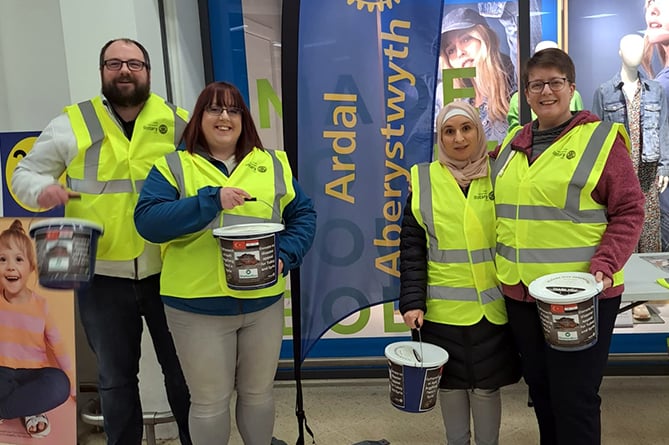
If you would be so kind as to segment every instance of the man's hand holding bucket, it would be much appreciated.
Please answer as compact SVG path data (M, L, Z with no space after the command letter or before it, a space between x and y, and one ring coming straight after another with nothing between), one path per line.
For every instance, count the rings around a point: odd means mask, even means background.
M47 209L61 205L65 205L70 199L81 197L79 193L67 190L60 184L51 184L43 189L40 193L37 199L37 202L40 208Z

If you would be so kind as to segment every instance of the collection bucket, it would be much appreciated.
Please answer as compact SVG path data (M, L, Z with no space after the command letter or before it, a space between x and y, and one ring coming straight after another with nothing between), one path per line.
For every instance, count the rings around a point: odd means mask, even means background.
M242 290L253 290L272 286L278 281L278 232L284 231L284 225L276 223L256 223L252 224L241 224L213 229L213 235L218 239L223 261L227 284L231 289Z
M592 346L597 342L598 322L598 296L602 289L602 283L597 283L592 274L579 272L569 272L565 273L556 273L543 276L530 283L529 290L530 295L535 298L544 335L546 342L554 349L564 351L576 351L586 349Z
M440 381L444 364L448 361L448 353L443 348L429 343L410 341L390 343L385 349L385 355L388 360L390 400L392 405L403 411L417 413L429 411L436 405Z
M76 289L83 283L89 282L94 275L97 244L98 238L103 232L103 227L91 221L69 218L54 218L35 222L29 227L29 234L35 240L39 284L44 287L58 289Z

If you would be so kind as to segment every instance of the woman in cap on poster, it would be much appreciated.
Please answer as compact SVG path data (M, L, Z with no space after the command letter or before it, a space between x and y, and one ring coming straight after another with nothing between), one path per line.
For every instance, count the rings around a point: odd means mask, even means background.
M509 322L522 359L524 379L528 385L538 423L541 445L597 445L601 443L600 397L598 393L608 358L609 348L624 286L622 269L637 245L644 221L644 196L630 156L629 138L622 124L604 122L588 111L570 112L570 101L576 88L574 63L566 53L555 47L536 52L527 62L521 77L527 102L536 116L535 120L511 132L491 156L496 158L491 175L495 197L497 240L495 263L504 294ZM596 315L597 341L582 348L566 351L554 349L546 343L537 306L528 289L531 282L545 275L559 272L589 272L604 287L598 298Z
M495 32L478 12L469 8L456 8L445 15L442 22L439 64L440 74L443 69L471 67L476 68L476 78L454 78L453 83L454 88L474 87L475 97L466 100L478 109L487 139L493 141L502 141L506 134L508 126L506 118L509 106L510 95L517 89L516 76L512 61L507 55L500 52L500 40ZM443 81L438 85L436 97L437 109L443 100Z
M151 242L162 243L163 255L161 290L168 322L191 394L190 433L194 444L228 444L231 429L230 402L233 391L237 392L235 415L238 428L244 444L267 444L271 442L275 416L273 385L283 336L285 275L300 265L312 243L315 231L316 215L311 202L294 179L285 152L263 148L249 109L237 87L225 82L215 82L206 86L197 99L192 117L184 130L182 142L186 147L157 161L146 179L135 212L135 221L139 233ZM285 229L278 234L278 273L259 286L243 288L233 286L233 275L227 275L223 265L222 250L212 228L234 226L241 223L284 223ZM269 261L265 244L262 249L254 250L257 260ZM267 261L257 273L261 274L275 264Z
M400 238L400 295L399 308L408 327L420 329L422 340L443 347L449 354L440 382L439 398L448 445L469 445L471 440L470 423L473 417L475 444L497 444L501 419L501 404L500 387L517 382L520 377L520 364L507 323L506 312L493 261L495 241L495 217L486 140L477 110L466 102L452 102L441 109L437 117L439 153L437 161L415 165L411 170L411 195L407 198Z

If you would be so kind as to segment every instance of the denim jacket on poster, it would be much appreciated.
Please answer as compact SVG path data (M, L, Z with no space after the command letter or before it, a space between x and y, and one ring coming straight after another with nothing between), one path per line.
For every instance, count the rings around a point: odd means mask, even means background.
M639 73L641 89L640 125L642 130L641 139L642 148L641 161L646 162L658 162L657 176L669 176L669 116L666 109L667 104L663 89L660 83L645 78ZM622 88L623 83L619 72L613 78L601 84L594 93L592 111L604 121L623 123L629 133L629 123L627 117L627 110L625 98Z

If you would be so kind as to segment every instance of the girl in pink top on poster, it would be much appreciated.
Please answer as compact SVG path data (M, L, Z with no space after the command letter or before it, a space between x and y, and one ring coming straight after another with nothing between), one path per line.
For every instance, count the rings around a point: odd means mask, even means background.
M2 290L0 301L0 419L21 419L28 436L40 438L47 436L52 429L45 413L64 403L70 395L74 397L76 393L73 364L65 348L65 344L45 298L33 292L28 286L28 279L36 268L35 251L31 240L26 234L20 221L16 219L9 228L0 233L0 286ZM51 366L54 359L58 367Z

